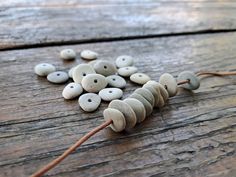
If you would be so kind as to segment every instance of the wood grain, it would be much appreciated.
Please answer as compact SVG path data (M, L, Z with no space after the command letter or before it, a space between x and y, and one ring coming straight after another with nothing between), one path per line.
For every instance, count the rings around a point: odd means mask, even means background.
M59 70L67 70L76 64L85 62L78 57L76 62L63 63L59 58L59 51L64 48L71 48L79 52L84 49L94 50L100 54L100 59L114 61L116 57L122 54L132 55L135 59L135 64L140 71L148 74L156 81L163 72L168 72L176 76L183 70L197 71L202 70L235 70L236 66L236 33L186 36L99 43L58 47L47 47L34 49L6 51L0 53L0 91L0 176L6 177L15 176L21 177L28 176L63 152L68 147L84 134L103 121L102 112L108 105L104 102L95 113L85 113L79 108L77 100L65 101L61 95L64 85L54 85L47 82L45 78L37 77L33 72L34 65L41 62L48 62L56 65ZM108 128L91 139L54 169L48 173L48 176L92 176L150 176L189 176L193 177L218 176L235 176L236 155L235 151L236 145L236 78L232 76L223 78L216 77L201 79L201 88L192 93L180 89L178 96L170 99L168 104L161 110L155 110L149 118L130 132L118 134L114 133ZM124 90L126 97L138 86L128 82L128 86Z
M125 1L121 0L117 1L93 1L89 0L79 1L71 0L73 1L64 0L59 2L54 0L50 1L41 0L39 1L4 1L0 6L0 49L18 48L55 45L70 44L104 40L119 40L129 38L154 37L157 35L163 35L193 33L219 31L227 31L236 30L236 25L235 21L236 15L236 3L229 1L194 1L190 2L182 1L173 2L169 1L162 1L158 2L150 0L142 1Z

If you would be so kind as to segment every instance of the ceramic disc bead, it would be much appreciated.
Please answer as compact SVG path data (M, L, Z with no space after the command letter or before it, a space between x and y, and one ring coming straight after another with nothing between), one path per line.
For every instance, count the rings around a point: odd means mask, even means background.
M172 97L176 95L177 91L177 84L176 80L172 75L168 73L165 73L161 75L159 79L159 83L163 85L166 89L170 97Z
M97 74L89 74L87 75L83 78L81 83L83 88L88 92L96 93L103 89L107 86L107 82L105 77L103 75Z
M126 126L126 121L124 116L119 110L111 108L108 108L104 110L103 114L105 121L108 121L110 119L113 121L112 124L110 124L111 129L116 132L120 132L124 130Z
M126 125L125 130L129 130L132 129L135 125L137 121L137 119L135 113L132 108L128 104L123 101L119 100L114 100L112 101L111 101L108 107L111 108L118 110L122 113L123 113L124 116L126 121Z
M78 97L83 91L83 89L81 85L76 83L70 83L63 89L62 96L66 99L72 99Z
M96 73L94 69L93 69L91 65L87 64L81 64L77 65L74 69L72 74L74 82L77 83L81 83L82 79L87 75L90 74L94 74Z
M134 65L133 64L133 57L126 55L121 55L123 56L119 56L116 60L115 62L117 67L120 68L130 66Z
M131 66L130 67L126 67L120 68L118 70L118 74L124 77L128 77L137 72L139 70L135 67Z
M123 91L121 89L117 88L107 88L103 89L99 91L99 96L103 99L101 100L107 101L111 101L116 99L120 99L123 95Z
M134 93L140 94L142 96L153 106L151 107L154 107L155 101L155 99L151 92L147 89L143 88L139 88L135 90Z
M107 76L115 74L117 70L114 64L108 61L102 60L101 61L97 61L94 65L94 70L95 70L97 74L101 74L102 75Z
M190 71L183 71L185 72L181 72L178 76L177 81L189 80L189 83L182 84L181 87L182 87L189 90L195 90L199 88L200 84L199 78L192 72Z
M75 68L76 67L72 67L68 72L69 77L72 78L73 78L73 72Z
M144 106L139 100L132 98L127 98L123 101L130 105L131 109L132 108L136 115L137 121L139 123L143 121L144 120L145 120L146 115L146 111Z
M146 113L146 116L148 116L152 113L153 109L152 105L142 96L140 94L134 93L130 95L129 98L133 98L138 100L139 101L144 105Z
M126 86L126 82L125 79L117 75L112 75L107 77L106 78L106 79L108 83L109 86L119 88L124 88Z
M76 57L76 52L72 49L65 49L61 51L60 54L61 59L66 60L74 60Z
M97 94L93 93L88 93L84 94L80 96L78 101L80 106L84 111L88 112L92 112L96 110L99 106L101 102L101 99Z
M67 82L69 78L68 74L65 72L60 71L56 71L56 72L51 73L47 76L47 80L52 83L59 84Z
M150 80L151 80L149 76L143 73L135 73L130 76L130 80L135 83L142 85L149 81Z
M35 73L40 76L46 76L51 73L55 71L56 71L55 65L54 67L52 64L46 63L41 63L37 65L34 67L34 69Z
M154 106L157 107L158 107L158 105L160 97L160 92L157 91L154 87L149 84L144 84L143 87L144 88L150 91L154 97L155 101Z
M95 52L90 50L83 50L80 54L81 58L82 58L86 60L93 60L97 58L98 56L99 55Z
M153 80L151 80L146 83L149 84L153 85L153 86L155 89L160 91L162 98L163 96L164 101L167 101L169 97L169 95L167 91L161 83L160 85L160 83Z

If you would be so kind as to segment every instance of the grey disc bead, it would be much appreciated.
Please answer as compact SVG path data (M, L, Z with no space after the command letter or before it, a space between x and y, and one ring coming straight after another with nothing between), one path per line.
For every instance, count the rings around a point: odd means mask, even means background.
M199 79L193 72L189 71L185 71L181 72L178 76L177 81L189 80L189 83L181 84L183 85L179 86L189 90L195 90L199 88L200 87L200 83Z
M145 120L146 116L146 111L144 105L138 100L134 98L127 98L123 101L130 105L133 110L134 111L136 115L137 121L139 123Z
M121 55L123 56L119 56L116 60L115 62L117 67L120 68L130 66L134 65L133 64L133 57L126 55Z
M64 83L68 81L69 77L67 73L62 71L55 71L57 72L53 72L48 75L47 76L47 80L52 83L59 84Z
M144 88L150 91L154 97L155 101L155 102L154 106L157 107L158 107L158 105L160 97L160 92L157 91L152 85L148 84L144 84L143 87Z
M134 93L140 94L142 96L152 105L153 108L155 104L155 99L151 92L147 89L145 88L139 88L135 90Z
M89 74L94 74L96 73L92 66L88 64L80 64L78 65L73 69L72 76L75 83L81 83L82 79Z
M89 74L87 75L83 78L81 83L83 88L88 92L96 93L103 89L107 86L107 82L104 76L99 74Z
M98 75L99 74L106 76L112 75L116 73L117 71L116 66L111 62L103 60L99 60L101 61L97 61L94 65L94 69Z
M151 80L149 76L147 74L141 73L135 73L130 76L130 80L135 83L142 85L149 81L150 80Z
M116 109L123 113L124 116L126 121L126 125L125 130L129 130L133 128L136 124L137 120L136 115L132 108L128 104L123 101L119 100L114 100L112 101L111 101L108 107L111 108Z
M96 110L99 106L101 102L101 99L97 94L93 93L88 93L81 95L78 100L78 102L80 106L84 111L88 112L92 112Z
M126 86L126 82L124 78L120 76L116 75L112 75L107 77L106 78L107 81L109 86L119 88L124 88Z
M134 93L130 95L129 98L134 98L138 100L144 105L146 112L146 116L148 116L152 113L153 109L152 105L142 96L140 94Z
M116 132L120 132L124 130L126 126L126 121L124 116L119 110L111 108L108 108L103 111L103 115L106 122L107 121L111 119L113 123L108 126L111 127L112 130Z
M159 90L165 102L166 101L167 101L169 97L169 95L167 91L161 83L160 85L160 83L153 80L149 81L146 83L149 84L153 85L153 87L157 90Z
M62 96L66 99L72 99L78 97L83 91L83 89L81 85L76 83L70 83L63 89Z

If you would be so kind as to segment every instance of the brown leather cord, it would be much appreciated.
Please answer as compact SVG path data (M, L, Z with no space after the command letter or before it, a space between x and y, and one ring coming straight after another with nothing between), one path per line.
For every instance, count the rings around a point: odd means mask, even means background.
M30 176L33 177L39 177L43 175L47 172L54 167L64 159L77 148L92 136L109 125L112 124L112 119L108 120L92 130L88 133L85 135L80 139L73 145L69 148L61 155L54 160L43 167L32 175Z
M176 84L179 85L185 84L190 82L190 80L182 80L184 81L180 81Z
M236 75L236 71L233 71L229 72L199 72L196 74L197 76L206 75L210 75L221 76L225 76Z

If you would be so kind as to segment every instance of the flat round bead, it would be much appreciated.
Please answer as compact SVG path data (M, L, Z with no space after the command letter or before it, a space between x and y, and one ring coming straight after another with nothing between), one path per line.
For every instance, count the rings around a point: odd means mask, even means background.
M54 67L52 64L46 63L39 63L41 64L37 64L34 68L35 73L40 76L46 76L51 73L55 71L56 71L55 65Z
M88 112L92 112L96 110L99 106L101 102L101 98L96 94L92 93L88 93L81 95L79 98L78 102L80 106L84 111Z
M83 50L80 54L81 58L88 60L93 60L97 58L98 56L99 55L95 52L90 50Z
M189 83L182 84L181 87L182 87L189 90L195 90L199 88L200 87L200 83L199 79L193 72L189 71L184 71L182 72L178 75L177 82L178 80L178 82L186 80L189 80Z
M87 64L81 64L77 65L74 69L72 74L74 82L77 83L81 83L82 79L87 75L90 74L94 74L96 73L94 69L93 69L91 65Z
M108 121L110 119L113 121L112 124L110 124L111 129L116 132L120 132L124 130L126 126L126 123L124 115L118 110L116 109L110 108L108 108L104 110L103 114L105 121Z
M133 64L133 57L126 55L121 55L123 56L119 56L116 60L115 62L117 67L120 68L130 66L134 65Z
M134 127L137 121L137 119L135 113L131 107L126 103L124 101L118 100L114 100L112 101L111 101L108 107L111 108L117 109L118 110L122 113L123 113L124 116L126 121L126 125L125 130L129 130Z
M150 80L151 80L149 76L143 73L135 73L130 76L130 80L135 83L142 85L149 81Z
M152 81L148 81L147 84L149 84L153 85L155 89L160 91L162 98L163 96L164 101L167 101L169 97L169 95L167 91L164 87L163 85L158 82L151 80Z
M81 83L83 88L88 92L96 93L103 89L107 86L107 82L105 77L103 75L97 74L89 74L87 75L83 78Z
M137 121L139 123L143 121L144 120L145 120L146 115L146 111L144 105L138 100L134 98L127 98L123 101L130 105L131 109L132 108L136 115Z
M78 97L83 91L83 89L81 85L76 83L70 83L63 89L62 96L66 99L72 99Z
M130 67L126 67L120 68L118 70L118 74L124 77L128 77L137 72L139 70L137 68L133 66L128 66Z
M155 101L155 99L151 92L147 89L143 88L139 88L135 90L134 93L140 94L142 96L153 106L151 107L154 107Z
M170 97L172 97L176 95L177 91L177 84L176 80L172 75L168 73L165 73L161 75L159 79L159 83L163 85L166 89Z
M154 97L155 101L155 102L154 106L157 107L158 107L159 100L161 95L160 96L160 92L157 91L152 85L148 84L144 84L143 87L144 88L150 91Z
M66 60L74 60L76 57L76 52L72 49L65 49L61 51L60 54L61 59Z
M141 102L144 106L145 107L146 115L147 116L148 116L152 113L153 109L152 105L142 96L140 94L134 93L132 94L128 97L133 98L134 98Z
M108 83L109 86L119 88L124 88L126 86L126 82L125 79L117 75L112 75L107 77L106 78L106 79Z
M47 80L52 83L59 84L67 82L69 78L68 74L65 72L59 71L55 71L57 72L53 72L48 75L47 76Z
M123 91L121 89L117 88L105 88L99 91L99 96L103 99L101 100L107 101L111 101L116 99L120 99L123 95Z
M73 78L73 72L75 68L76 67L72 67L68 72L69 77L72 78Z
M97 61L94 65L94 69L98 75L99 74L106 76L112 75L116 73L117 71L117 70L114 64L111 62L103 60L99 60L101 61Z

